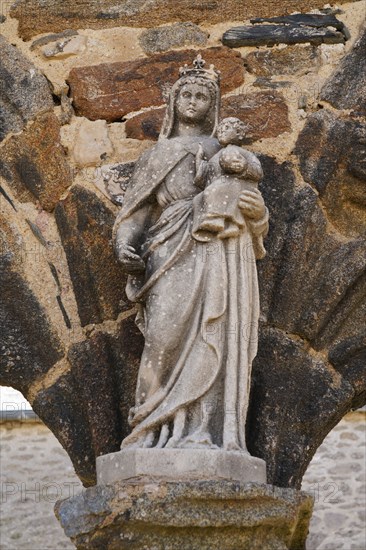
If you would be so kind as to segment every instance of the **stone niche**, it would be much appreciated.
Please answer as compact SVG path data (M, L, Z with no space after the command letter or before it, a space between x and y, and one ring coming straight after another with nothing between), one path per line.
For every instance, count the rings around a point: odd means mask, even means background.
M343 44L225 47L220 40L226 30L253 17L273 17L322 8L323 1L244 3L236 1L174 4L160 0L149 2L85 2L22 0L13 5L0 22L0 72L4 84L0 90L0 270L1 274L0 319L4 341L0 351L1 383L19 389L66 449L87 491L72 501L59 503L56 511L68 535L82 548L122 548L119 536L122 531L127 549L159 539L163 531L173 549L179 535L183 548L192 548L192 535L196 532L201 548L224 548L219 533L228 530L227 548L260 548L304 548L312 501L299 491L304 472L322 440L348 411L366 404L366 287L365 64L362 2L342 3L337 17L346 23L351 38ZM112 228L136 158L158 138L164 109L165 86L180 65L191 61L198 50L207 61L219 64L225 83L221 113L248 121L248 147L259 156L264 173L260 188L270 212L270 228L265 243L267 255L258 265L261 305L258 353L253 366L247 433L250 454L267 462L267 484L247 484L234 479L219 486L210 480L133 484L122 481L96 486L96 458L119 450L121 440L129 433L128 412L133 404L143 339L135 324L136 309L124 293L126 278L113 254ZM92 155L74 157L85 118L92 142ZM145 34L154 30L161 48L152 51ZM139 525L143 527L145 540L133 543ZM170 27L180 22L179 40ZM48 51L63 54L44 56L43 48L51 43ZM257 522L264 514L268 521L265 528ZM103 126L103 142L98 141L98 128ZM83 39L65 48L79 34Z

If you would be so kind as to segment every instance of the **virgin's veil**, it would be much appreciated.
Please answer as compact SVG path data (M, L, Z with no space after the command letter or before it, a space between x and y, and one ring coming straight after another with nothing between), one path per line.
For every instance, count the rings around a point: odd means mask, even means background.
M185 84L201 84L207 88L208 88L212 99L211 107L206 119L206 127L207 135L215 136L219 120L220 104L220 90L218 82L200 75L198 76L184 76L177 80L172 87L169 98L159 138L159 140L166 139L174 136L177 119L175 110L176 108L176 103L179 92Z

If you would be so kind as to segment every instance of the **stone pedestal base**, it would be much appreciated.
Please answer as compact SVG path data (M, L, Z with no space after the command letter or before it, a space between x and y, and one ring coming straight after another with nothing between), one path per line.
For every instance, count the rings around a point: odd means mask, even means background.
M98 484L108 484L127 479L144 477L175 481L184 480L201 480L205 479L214 480L224 479L233 481L266 483L266 468L265 461L243 452L203 449L153 449L128 449L102 456L97 458L97 476Z
M70 537L79 550L143 550L304 550L312 508L312 498L298 491L261 484L224 481L149 481L145 479L98 486L85 490L82 494L57 503L55 509L66 535Z

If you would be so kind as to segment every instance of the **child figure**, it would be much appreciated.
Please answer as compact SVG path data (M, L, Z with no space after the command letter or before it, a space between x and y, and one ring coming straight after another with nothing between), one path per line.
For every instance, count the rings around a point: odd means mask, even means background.
M258 183L264 175L259 161L255 155L239 146L244 142L245 137L246 125L237 118L230 117L222 120L218 127L217 133L218 141L223 148L207 162L203 158L202 148L198 153L196 159L196 173L195 184L201 187L206 184L202 197L202 202L198 213L194 222L193 233L198 240L209 240L209 235L205 232L217 234L221 239L239 236L240 231L247 223L238 205L239 197L244 190L253 190L258 188Z

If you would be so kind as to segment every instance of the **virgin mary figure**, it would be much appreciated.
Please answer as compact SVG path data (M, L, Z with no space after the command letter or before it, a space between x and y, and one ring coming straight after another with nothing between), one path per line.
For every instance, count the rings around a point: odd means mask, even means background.
M138 305L137 323L146 338L138 376L135 406L130 410L129 421L132 431L122 442L122 448L198 448L246 451L245 425L250 385L251 364L256 354L259 310L259 302L255 250L264 250L260 245L268 227L268 213L259 190L245 191L236 199L246 221L238 236L224 239L213 233L208 238L198 239L192 234L193 220L199 211L203 190L195 182L196 166L199 158L209 159L221 149L215 135L218 122L220 101L219 76L212 66L206 71L199 55L192 68L184 67L172 88L161 133L157 144L139 158L114 227L115 252L128 275L127 296Z

